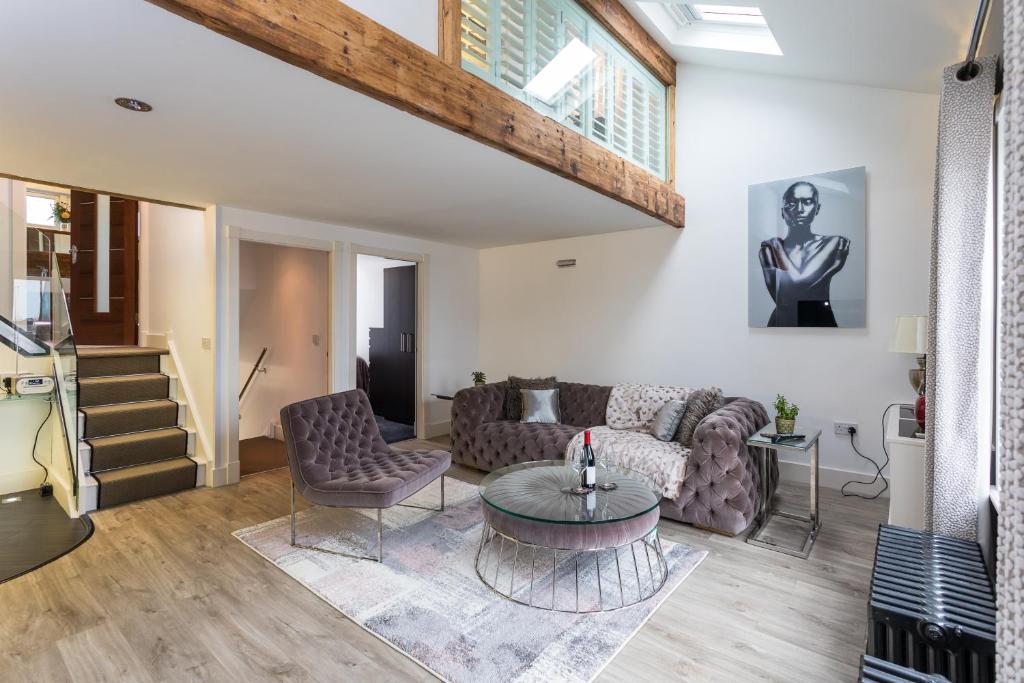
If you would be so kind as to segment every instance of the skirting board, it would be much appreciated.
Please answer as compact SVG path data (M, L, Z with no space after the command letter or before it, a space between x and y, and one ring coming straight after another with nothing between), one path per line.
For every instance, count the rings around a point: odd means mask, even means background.
M450 421L441 421L443 422L430 423L426 425L425 434L425 438L430 439L450 434Z
M869 482L874 477L874 473L864 473L834 468L819 467L819 483L821 487L839 490L846 482L853 481ZM798 483L809 483L810 471L810 465L803 463L790 462L779 460L780 480ZM854 486L850 488L854 491L872 495L883 486L880 480L871 486ZM888 488L880 497L888 498L889 493ZM889 474L885 472L888 479Z
M43 469L35 466L33 468L10 472L3 473L0 477L0 495L7 495L7 494L38 489L44 478L44 474Z
M206 486L215 487L239 483L240 479L240 463L236 461L227 464L219 468L209 468L208 471Z

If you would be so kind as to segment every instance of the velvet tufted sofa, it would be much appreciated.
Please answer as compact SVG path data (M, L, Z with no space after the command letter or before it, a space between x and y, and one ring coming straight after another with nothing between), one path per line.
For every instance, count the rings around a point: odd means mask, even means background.
M742 532L753 522L759 506L759 473L757 456L745 445L746 439L769 422L765 408L758 402L744 398L729 398L725 405L704 419L694 433L692 450L686 464L682 494L675 500L664 499L661 506L662 516L730 535ZM611 387L573 383L558 383L562 425L524 424L506 419L504 413L505 381L461 390L453 397L451 435L453 461L487 471L524 461L564 458L566 446L575 434L586 428L605 424L605 414ZM777 481L777 464L773 457L769 490L773 492Z

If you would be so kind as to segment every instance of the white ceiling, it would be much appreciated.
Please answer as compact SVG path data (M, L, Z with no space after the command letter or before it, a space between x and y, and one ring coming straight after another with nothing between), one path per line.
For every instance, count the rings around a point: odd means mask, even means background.
M481 247L653 226L659 222L622 204L493 149L276 60L140 0L4 0L0 38L0 173L197 206L219 204ZM154 105L154 112L139 115L114 106L114 97L133 96Z
M621 0L631 13L680 62L764 73L930 93L938 92L943 68L964 59L978 5L978 0L741 0L703 0L710 3L760 6L784 55L775 56L671 45L638 5L638 0ZM999 14L1001 9L997 2L992 11Z

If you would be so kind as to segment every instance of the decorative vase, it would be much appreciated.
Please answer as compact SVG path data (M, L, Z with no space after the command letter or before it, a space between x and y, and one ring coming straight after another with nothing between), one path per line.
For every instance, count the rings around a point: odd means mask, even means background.
M775 418L776 429L779 434L793 434L795 430L795 418L789 419L778 417Z
M924 393L921 393L915 403L915 416L921 432L925 432L926 412L926 397Z

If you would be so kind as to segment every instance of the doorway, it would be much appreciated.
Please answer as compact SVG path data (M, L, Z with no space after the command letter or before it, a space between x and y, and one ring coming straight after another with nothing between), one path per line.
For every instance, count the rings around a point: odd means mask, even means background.
M138 251L139 205L137 200L76 190L70 190L70 275L71 285L69 309L77 345L136 345L138 337Z
M240 240L239 257L239 474L243 476L287 466L279 415L281 408L294 402L325 395L329 392L329 292L330 286L328 253L318 250Z
M416 437L416 361L418 342L417 335L417 266L416 262L357 253L356 264L356 372L357 386L367 393L383 438L388 444Z

